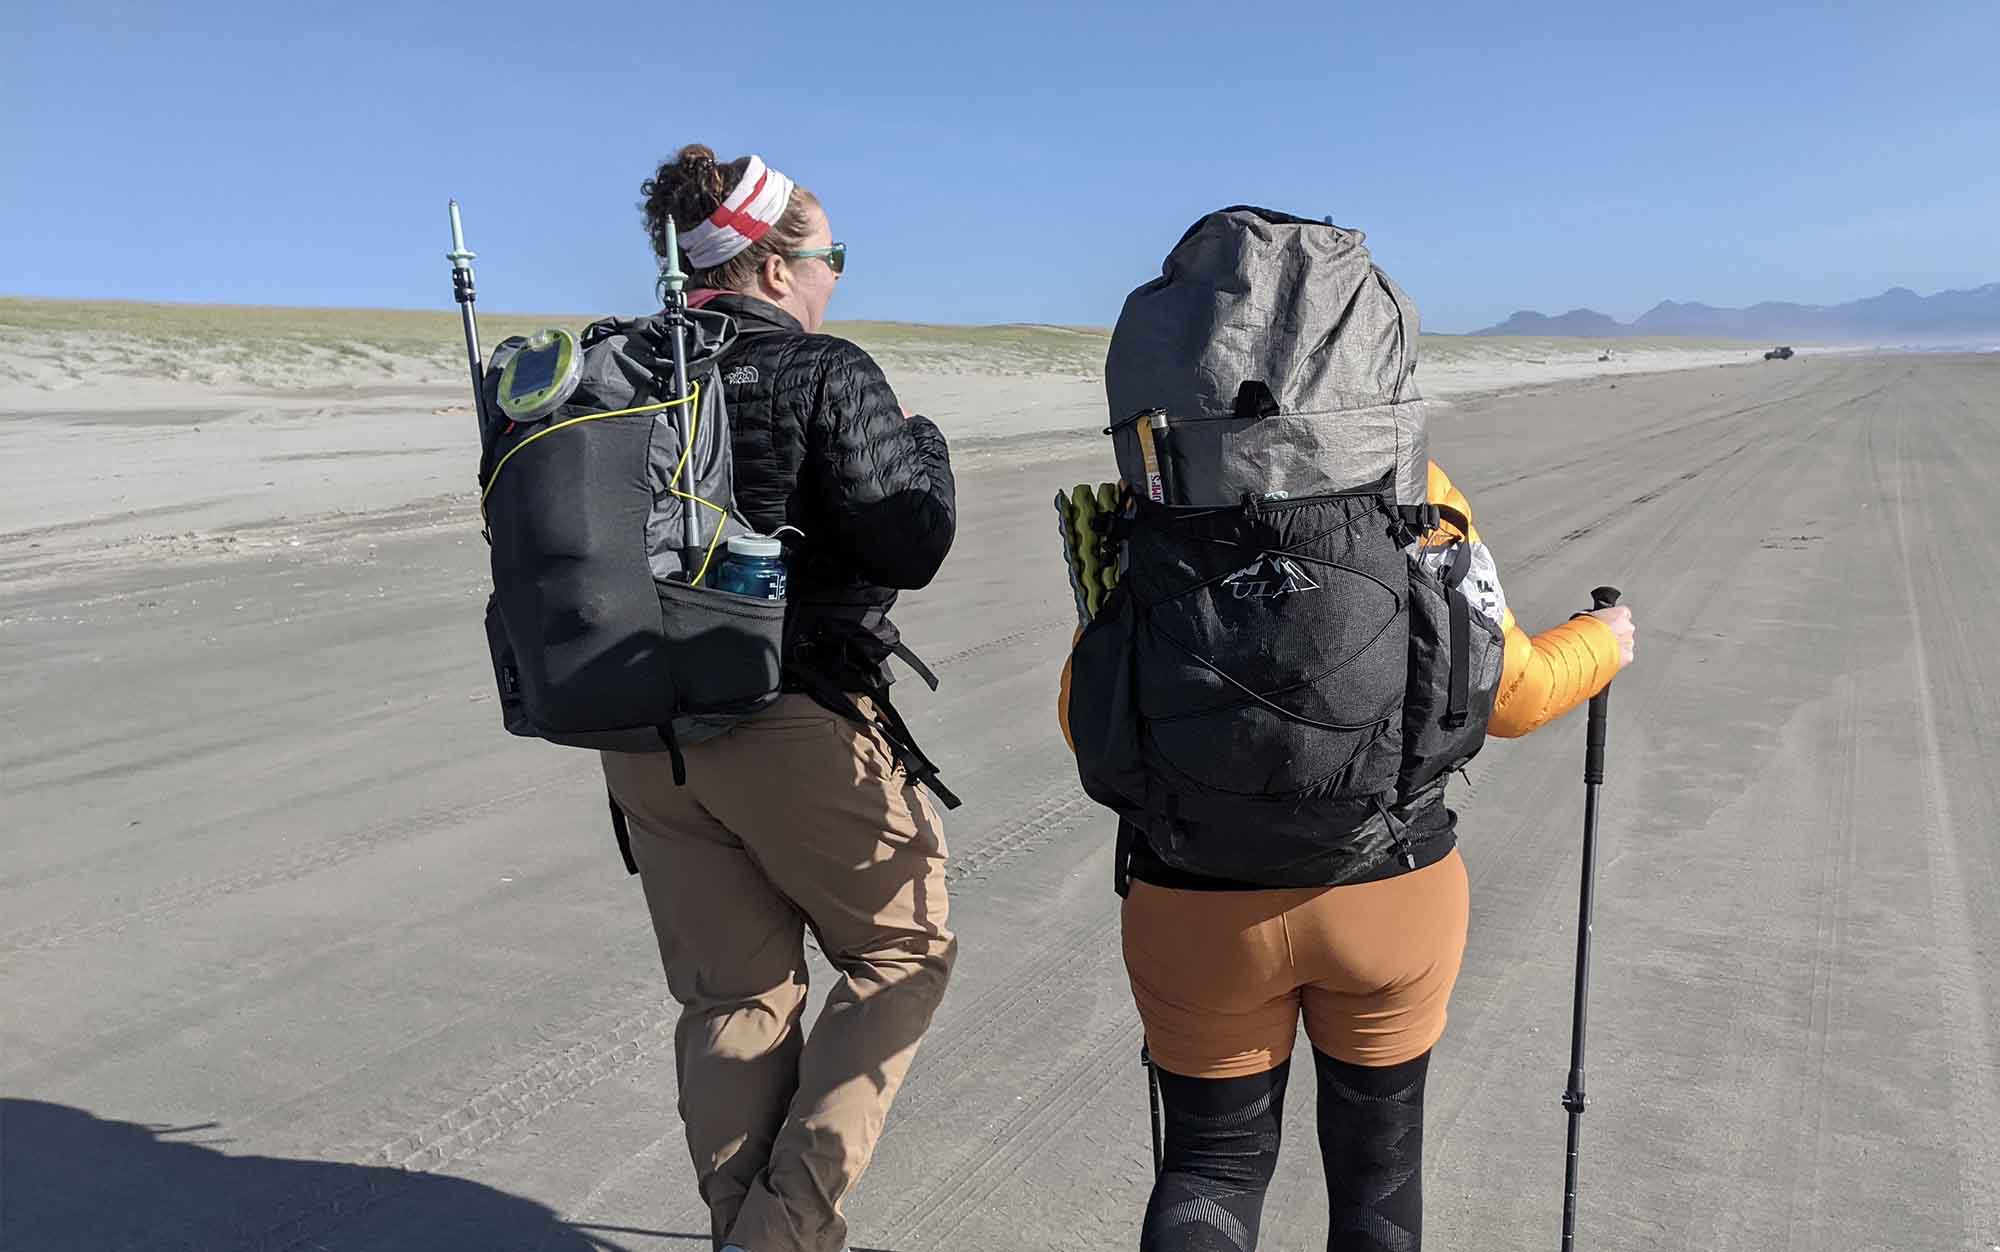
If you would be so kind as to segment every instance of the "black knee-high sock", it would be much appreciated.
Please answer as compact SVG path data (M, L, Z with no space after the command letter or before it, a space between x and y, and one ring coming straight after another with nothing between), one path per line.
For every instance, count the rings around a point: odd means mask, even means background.
M1330 1210L1327 1252L1418 1252L1421 1246L1423 1101L1429 1053L1398 1066L1375 1068L1352 1065L1314 1051L1319 1085L1317 1118Z
M1256 1244L1263 1200L1276 1166L1289 1061L1268 1073L1233 1079L1195 1079L1160 1071L1166 1125L1164 1167L1152 1193L1143 1228L1140 1252L1250 1252Z

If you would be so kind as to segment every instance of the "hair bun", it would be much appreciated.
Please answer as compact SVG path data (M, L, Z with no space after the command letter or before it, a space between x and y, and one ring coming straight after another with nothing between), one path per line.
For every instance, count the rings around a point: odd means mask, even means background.
M717 168L718 162L715 152L704 144L692 144L683 148L678 155L677 162L683 174L691 179L699 179L709 172Z

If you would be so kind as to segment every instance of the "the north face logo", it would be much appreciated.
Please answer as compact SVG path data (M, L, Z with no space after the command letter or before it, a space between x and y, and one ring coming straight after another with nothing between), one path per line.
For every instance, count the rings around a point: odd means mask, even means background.
M730 385L747 385L756 383L759 379L759 371L752 365L739 365L725 374L723 378L724 383Z
M1297 593L1320 590L1320 585L1312 579L1299 564L1289 558L1266 554L1253 564L1223 579L1223 585L1230 588L1237 600L1271 600Z

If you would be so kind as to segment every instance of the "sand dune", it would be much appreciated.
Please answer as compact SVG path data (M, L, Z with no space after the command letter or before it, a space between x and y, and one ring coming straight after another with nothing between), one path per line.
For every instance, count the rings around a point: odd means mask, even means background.
M289 390L386 383L456 386L463 375L463 348L459 321L454 311L309 309L36 300L0 297L0 398L19 403L36 392L93 391L111 382L153 381L200 388L250 387ZM1029 324L966 327L864 321L831 323L827 329L866 346L892 374L1100 378L1108 330ZM1428 391L1442 396L1509 385L1527 368L1589 373L1597 366L1628 370L1749 359L1753 345L1694 340L1632 339L1613 344L1611 362L1598 360L1607 346L1586 340L1424 335L1419 354ZM482 313L480 324L485 344L544 325L581 326L587 319L576 315Z
M301 543L319 520L395 510L398 517L464 516L471 506L474 455L461 331L455 311L325 310L0 299L0 577L21 577L89 564ZM856 321L829 327L867 347L880 360L906 406L935 417L969 466L1091 447L1104 423L1101 377L1107 333L1097 329L1031 325L964 327ZM1629 341L1602 362L1600 345L1571 341L1425 336L1417 378L1426 395L1445 405L1469 396L1571 380L1756 361L1761 351L1742 345ZM480 321L485 345L544 324L581 325L579 317L486 314Z

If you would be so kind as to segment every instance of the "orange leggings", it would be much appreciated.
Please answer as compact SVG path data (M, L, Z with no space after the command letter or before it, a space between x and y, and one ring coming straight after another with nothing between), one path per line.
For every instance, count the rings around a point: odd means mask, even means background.
M1434 865L1390 879L1342 887L1239 891L1180 891L1135 881L1123 906L1123 947L1128 973L1152 1059L1168 1072L1201 1078L1235 1078L1270 1070L1290 1058L1301 1014L1314 1048L1346 1063L1374 1067L1398 1065L1430 1051L1443 1033L1448 999L1459 971L1467 934L1469 899L1466 870L1456 850Z

